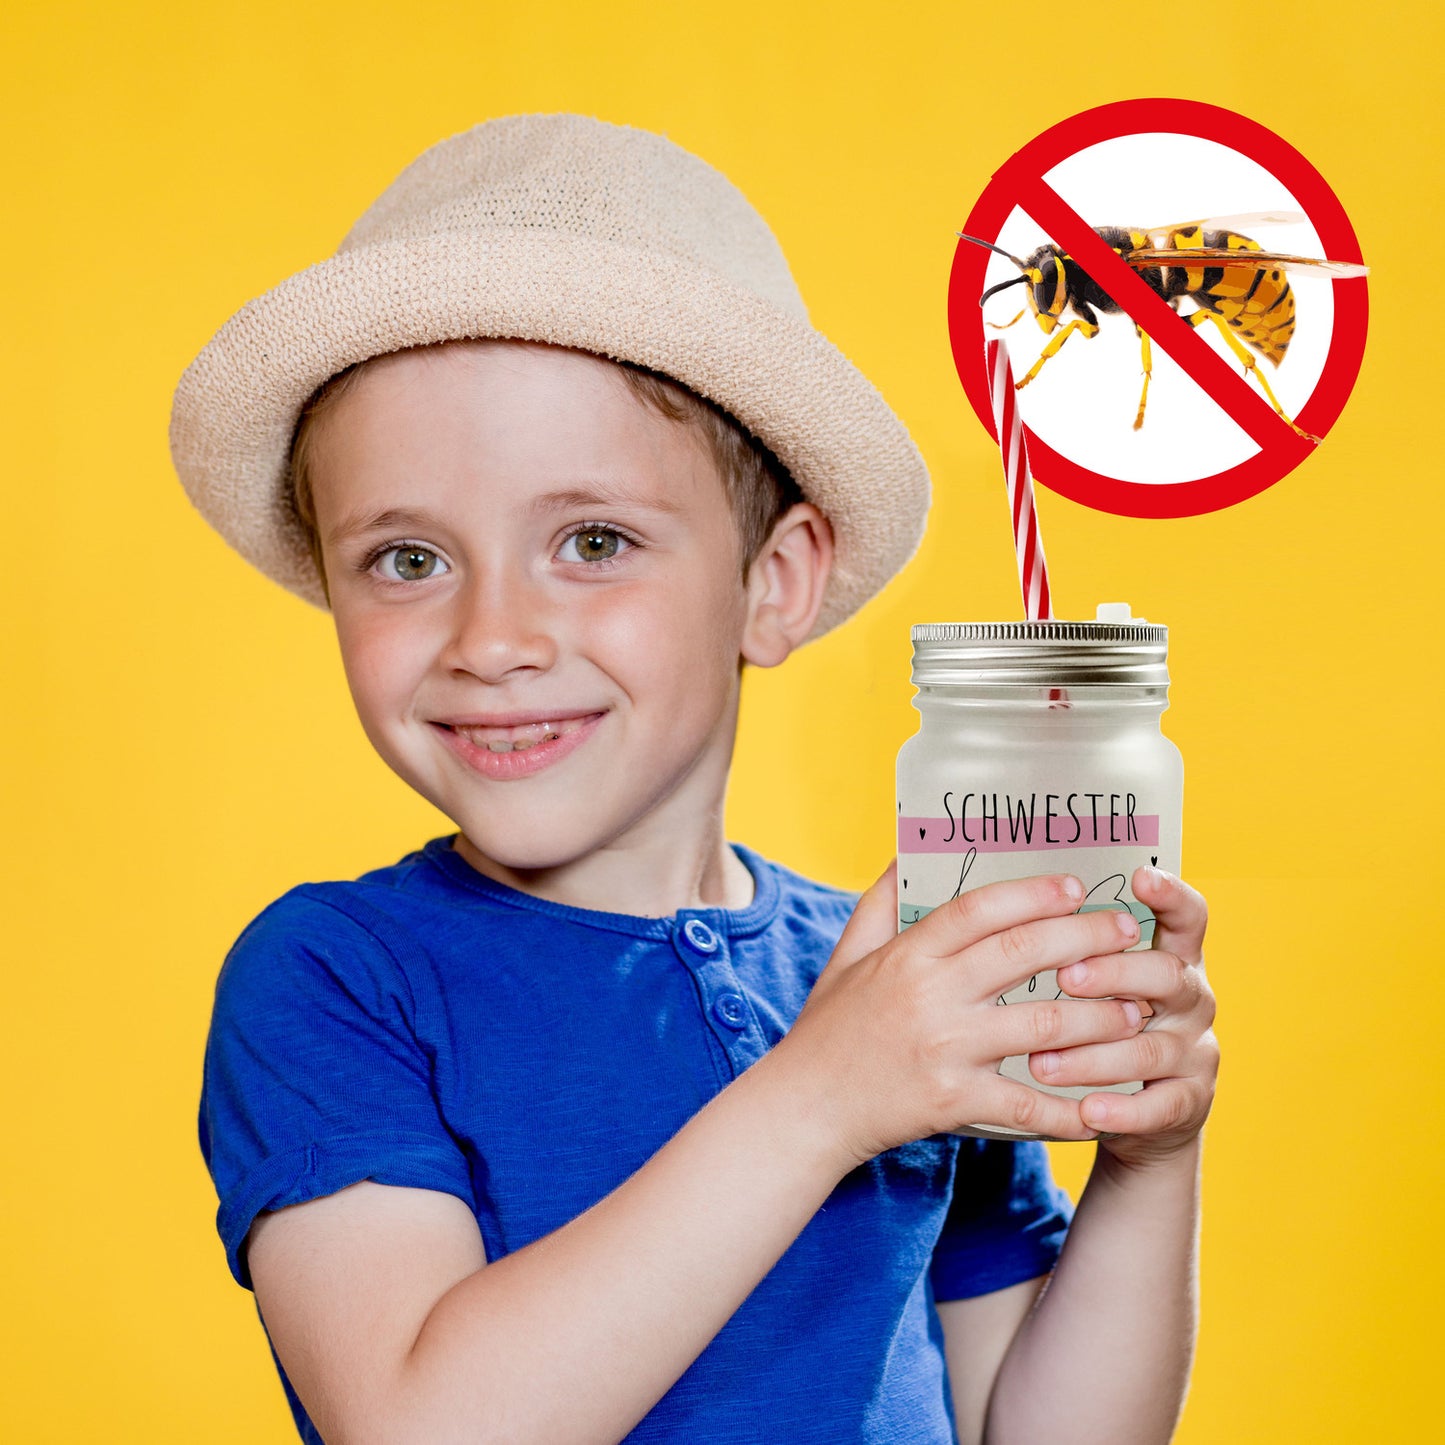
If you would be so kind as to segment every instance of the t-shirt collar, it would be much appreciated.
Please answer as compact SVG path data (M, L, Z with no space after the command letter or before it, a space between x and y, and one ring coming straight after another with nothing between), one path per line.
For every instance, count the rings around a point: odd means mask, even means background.
M688 918L701 918L721 934L734 939L761 932L775 917L781 895L775 869L756 852L736 842L729 845L754 879L754 896L748 905L741 909L703 908L684 909L669 917L649 917L581 908L542 899L505 885L477 871L453 848L456 833L430 840L421 851L428 862L442 871L453 883L503 905L525 909L593 928L653 938L667 937Z

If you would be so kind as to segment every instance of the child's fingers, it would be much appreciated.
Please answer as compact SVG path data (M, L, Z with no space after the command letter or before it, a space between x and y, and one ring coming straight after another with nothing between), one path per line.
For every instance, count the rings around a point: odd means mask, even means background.
M881 947L896 935L898 930L897 863L895 858L870 888L862 895L841 935L830 960L830 968L845 967Z
M1218 1059L1210 1030L1215 1016L1215 1002L1201 968L1167 952L1152 949L1087 959L1057 971L1059 986L1073 998L1121 997L1138 1000L1148 1018L1145 1030L1127 1045L1072 1049L1063 1055L1031 1061L1031 1068L1040 1080L1057 1085L1103 1084L1132 1079L1212 1078Z
M952 1122L953 1129L968 1127L1001 1127L1061 1140L1087 1140L1095 1137L1097 1130L1082 1121L1077 1100L1045 1093L997 1074L991 1074L975 1082L969 1114Z
M1031 975L1044 970L1065 967L1078 960L1131 947L1139 938L1138 926L1129 914L1115 909L1081 914L1071 914L1008 926L982 940L969 950L966 983L973 996L986 997L1004 993Z
M936 908L908 930L915 946L938 958L949 957L997 933L1043 918L1065 916L1075 912L1084 897L1083 883L1070 875L1044 875L995 883L965 892Z
M1099 1093L1087 1095L1080 1103L1081 1117L1090 1127L1104 1133L1125 1136L1153 1136L1162 1139L1196 1134L1207 1115L1212 1093L1196 1081L1187 1079L1157 1080L1134 1094Z
M1090 1001L1064 999L1052 1001L1028 1002L997 1009L987 1026L987 1059L993 1063L1021 1055L1070 1059L1077 1054L1090 1052L1086 1046L1122 1047L1115 1041L1135 1039L1144 1024L1139 1006L1129 999ZM1098 1082L1113 1083L1125 1079L1146 1077L1136 1073L1108 1075ZM1060 1056L1053 1053L1058 1050L1067 1051Z
M1154 948L1084 959L1061 968L1057 976L1059 987L1073 998L1097 998L1123 996L1147 1002L1146 1012L1176 1016L1201 1011L1212 1014L1212 997L1206 1000L1207 988L1201 970L1173 953Z
M1156 920L1153 948L1174 952L1189 961L1197 962L1201 959L1207 922L1207 905L1202 895L1179 878L1156 868L1140 868L1134 873L1132 883L1135 896L1154 913Z
M1105 1086L1132 1080L1173 1080L1183 1074L1188 1052L1188 1041L1168 1029L1136 1030L1113 1041L1089 1042L1077 1046L1032 1053L1029 1061L1030 1073L1041 1082L1053 1086Z

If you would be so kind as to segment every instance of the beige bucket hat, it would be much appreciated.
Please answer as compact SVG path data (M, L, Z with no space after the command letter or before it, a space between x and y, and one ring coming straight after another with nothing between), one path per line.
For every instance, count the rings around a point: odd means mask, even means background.
M661 136L564 113L498 118L435 145L407 167L353 227L336 252L248 304L226 323L185 372L175 394L170 432L173 461L185 489L206 520L251 563L309 602L327 605L309 550L289 503L289 453L300 410L319 385L353 363L400 349L464 338L517 338L576 348L662 371L724 408L769 447L834 527L837 561L814 637L839 624L881 588L909 560L921 538L929 500L927 468L906 430L872 385L813 327L777 242L759 214L722 174Z

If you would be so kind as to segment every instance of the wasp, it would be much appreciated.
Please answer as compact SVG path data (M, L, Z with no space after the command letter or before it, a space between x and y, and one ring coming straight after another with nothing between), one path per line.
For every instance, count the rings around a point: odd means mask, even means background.
M1299 223L1308 219L1300 213L1253 213L1152 228L1097 226L1093 231L1176 312L1187 297L1196 308L1181 317L1194 328L1212 322L1249 376L1253 375L1277 414L1300 435L1313 442L1319 440L1302 431L1284 411L1250 350L1279 366L1294 334L1296 305L1285 271L1322 272L1342 279L1367 275L1367 266L1267 251L1236 226ZM989 242L960 233L961 238L1005 256L1022 274L988 288L979 299L981 307L992 296L1015 285L1027 284L1027 307L1050 340L1030 370L1015 384L1018 389L1030 383L1076 330L1091 340L1099 331L1098 311L1109 315L1123 310L1066 251L1048 243L1021 260ZM1152 370L1151 338L1135 323L1141 346L1143 385L1133 428L1143 425ZM997 330L1014 325L1025 314L1023 310ZM1075 316L1055 333L1067 309Z

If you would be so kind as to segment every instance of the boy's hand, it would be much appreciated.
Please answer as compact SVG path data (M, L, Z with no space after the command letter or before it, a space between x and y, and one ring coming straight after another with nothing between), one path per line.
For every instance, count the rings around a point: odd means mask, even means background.
M1212 1028L1216 1002L1205 977L1201 954L1208 912L1203 897L1178 878L1151 868L1140 868L1133 877L1134 895L1154 912L1157 921L1152 949L1084 960L1059 971L1058 985L1073 998L1094 999L1108 995L1139 1000L1149 1018L1140 1034L1131 1040L1035 1054L1029 1063L1035 1077L1052 1085L1106 1084L1126 1079L1144 1079L1145 1089L1132 1095L1097 1093L1081 1099L1081 1119L1102 1134L1101 1146L1124 1164L1149 1164L1193 1142L1212 1105L1219 1052Z
M968 1125L1001 1126L1067 1139L1092 1139L1097 1130L1082 1120L1077 1101L1047 1094L1001 1076L997 1068L1004 1057L1089 1046L1122 1048L1142 1028L1141 1009L1128 997L1082 1001L1039 1001L998 1008L997 997L1038 971L1086 959L1094 966L1137 940L1137 930L1125 933L1119 912L1076 913L1085 893L1078 879L1060 876L1027 878L981 887L946 903L898 935L896 872L892 866L862 899L789 1035L774 1049L778 1067L790 1066L793 1095L811 1102L853 1164L898 1144Z

